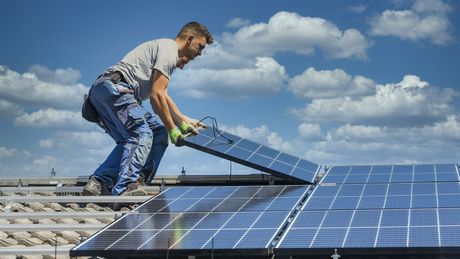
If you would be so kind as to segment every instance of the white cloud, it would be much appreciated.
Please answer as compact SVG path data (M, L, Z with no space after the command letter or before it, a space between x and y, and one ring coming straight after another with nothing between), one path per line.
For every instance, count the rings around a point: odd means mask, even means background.
M171 89L179 94L196 98L201 98L213 96L221 96L232 99L272 94L278 92L288 77L283 66L270 56L278 52L288 51L304 55L310 55L317 49L321 49L327 56L335 58L366 58L366 51L371 45L362 34L355 29L340 30L336 25L322 18L303 17L295 13L283 12L278 12L269 19L268 23L258 23L244 26L234 33L224 33L219 40L206 48L204 54L182 71L178 71L171 82ZM358 92L364 90L355 88ZM238 19L234 21L242 21Z
M319 162L329 164L381 164L404 163L456 163L458 159L457 155L460 150L460 122L456 116L450 115L443 121L421 127L381 127L362 125L353 125L347 124L332 130L327 133L328 136L326 140L314 143L306 155Z
M371 142L375 141L395 144L400 143L404 138L405 142L410 142L413 144L420 144L429 141L439 141L447 143L453 143L460 142L460 123L455 115L449 115L446 120L429 125L418 127L401 128L354 125L346 124L330 132L329 139L338 140L338 141L351 139L356 142Z
M251 20L244 19L240 17L236 17L232 19L225 25L228 27L234 28L238 28L249 25L250 21Z
M317 47L322 50L327 56L334 58L367 58L366 51L370 44L366 38L357 29L351 29L341 30L334 24L322 18L303 17L296 13L284 12L277 12L267 23L258 23L246 26L234 33L225 33L223 36L223 41L232 50L231 53L236 53L253 56L270 56L277 52L284 51L290 51L305 55L311 55Z
M322 133L321 128L319 124L315 124L305 123L306 122L302 123L298 126L298 133L303 140L310 141L317 141L321 140L325 138L325 135Z
M220 42L216 41L211 45L208 45L204 50L203 54L190 63L186 67L188 70L189 68L196 69L201 68L224 69L231 69L236 68L249 67L253 66L254 62L254 58L244 56L239 53L232 52L227 48L225 48ZM180 71L176 71L174 77Z
M452 8L441 0L416 0L410 10L386 10L381 14L375 17L371 21L371 34L379 36L396 36L402 39L407 40L417 41L421 39L428 39L436 44L445 45L452 42L452 26L447 14Z
M8 101L1 99L0 100L0 116L3 115L10 115L15 116L19 115L23 113L23 109L20 106Z
M375 94L375 83L370 79L358 75L353 77L341 69L316 71L314 67L310 67L301 74L296 76L289 80L289 90L293 92L297 96L307 98L328 98L342 96L357 96Z
M49 149L53 148L56 144L54 140L52 139L42 139L44 140L39 140L38 145L43 148L48 149Z
M357 5L349 6L349 10L355 13L362 13L367 9L367 5L363 4L361 4Z
M80 112L76 112L63 110L58 110L49 108L47 109L41 110L31 113L27 113L15 118L14 123L17 126L21 126L37 128L63 129L78 130L85 130L94 129L92 125L83 119Z
M29 171L37 171L42 172L51 171L52 168L55 168L57 163L58 159L54 157L49 155L45 155L32 161Z
M62 69L60 68L53 71L46 67L41 65L33 65L29 68L28 73L34 74L38 78L43 81L52 83L63 84L76 84L81 75L79 71L72 68Z
M429 85L426 81L421 81L419 77L411 75L406 75L402 81L398 83L392 83L384 85L377 85L375 95L353 98L348 96L326 99L314 99L303 108L299 109L292 109L291 112L299 117L302 121L309 122L331 122L354 123L374 125L393 125L406 126L423 125L442 120L453 111L452 100L456 94L453 90L447 89L439 89Z
M79 72L72 69L59 69L52 71L42 66L37 65L31 67L31 71L21 74L13 71L4 66L0 66L0 95L2 99L11 103L35 106L61 108L70 109L75 108L79 108L82 102L84 93L88 92L88 88L81 84L75 83L79 76Z
M452 11L452 7L447 4L442 1L444 0L416 0L411 8L415 11L419 13L425 13L423 12L432 13L446 13Z
M171 87L180 94L196 98L201 98L211 96L221 96L227 98L246 98L252 96L269 95L279 91L287 77L284 67L282 66L272 58L264 57L257 57L253 66L249 68L225 69L205 69L207 68L185 70L177 74L175 80L171 84L175 86Z
M51 137L44 139L38 141L39 146L43 148L39 152L35 152L26 160L21 160L15 157L15 160L10 159L2 164L5 166L0 168L0 174L4 174L13 169L21 175L48 175L54 167L59 176L72 175L89 175L103 162L115 146L114 141L106 134L101 130L93 132L61 131L54 132Z
M80 148L100 150L106 148L110 149L114 148L116 143L114 141L110 136L101 130L96 131L87 132L65 131L61 131L56 134L53 139L53 143L59 143L60 148Z
M39 146L46 149L53 149L59 152L69 152L73 150L78 150L79 155L87 157L87 159L95 159L99 164L103 161L105 154L109 154L116 144L110 136L101 130L96 131L85 132L71 131L57 131L50 138L39 140Z
M30 152L22 150L19 150L15 148L9 148L0 146L0 159L8 158L18 156L24 157L28 157L31 155Z

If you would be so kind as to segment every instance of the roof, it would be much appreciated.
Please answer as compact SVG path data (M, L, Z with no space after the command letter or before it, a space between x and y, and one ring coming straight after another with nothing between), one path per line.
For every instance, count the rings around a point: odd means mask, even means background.
M111 196L102 196L94 197L81 195L84 183L88 180L88 176L71 177L39 177L17 178L0 178L0 258L40 258L57 254L59 258L69 258L69 250L118 218L122 216L146 200L160 191L161 186L186 184L190 185L223 184L227 185L244 183L249 184L268 184L275 181L284 183L283 180L263 174L250 175L224 176L220 175L212 176L162 176L154 179L153 186L145 186L150 196L135 196L131 197Z

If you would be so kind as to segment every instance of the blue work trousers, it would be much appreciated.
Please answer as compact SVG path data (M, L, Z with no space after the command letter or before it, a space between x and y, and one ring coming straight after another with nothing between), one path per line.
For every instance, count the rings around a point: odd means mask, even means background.
M141 173L146 177L147 182L151 181L157 170L161 159L168 145L168 135L166 129L157 115L153 115L140 105L131 93L126 93L128 89L132 89L132 86L123 82L115 84L107 78L99 78L93 85L90 91L89 97L91 102L99 114L104 125L106 132L116 141L116 146L107 158L95 171L93 175L114 195L119 195L124 192L129 184L138 180Z

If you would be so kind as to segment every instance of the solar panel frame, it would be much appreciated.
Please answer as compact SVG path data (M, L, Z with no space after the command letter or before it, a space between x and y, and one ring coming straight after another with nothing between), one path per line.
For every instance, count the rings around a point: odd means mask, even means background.
M193 253L206 254L211 252L230 254L243 250L250 254L257 254L266 253L268 247L273 239L287 222L294 209L311 187L307 186L251 186L213 187L172 187L148 201L102 230L83 243L71 250L71 256L105 256L109 257L118 256L150 256L154 253L164 256L168 253L174 255ZM193 212L188 210L204 199L220 199L225 195L228 200L246 198L247 203L256 199L268 198L269 202L265 207L258 210L243 210L245 205L241 205L232 211L220 212L213 210L205 212ZM187 197L190 200L197 200L189 202L189 206L184 206L182 211L161 212L161 208L154 212L147 205L157 199L173 201L164 203L166 207ZM278 199L297 199L297 203L292 203L288 206L269 209ZM233 236L228 241L226 235L219 234L223 232ZM234 235L241 234L237 241ZM217 223L215 217L221 217ZM119 235L115 241L113 235ZM232 193L227 192L233 188ZM232 239L235 243L229 243ZM283 200L280 204L285 204ZM200 192L203 196L199 197ZM165 241L169 238L169 242Z
M209 127L201 131L197 136L192 136L178 140L178 145L183 145L247 166L251 168L271 174L284 179L301 183L314 183L317 174L320 170L321 166L301 158L285 153L276 150L246 139L234 135L226 132L221 132L225 137L233 141L233 144L229 144L227 140L218 135L214 135L214 127Z

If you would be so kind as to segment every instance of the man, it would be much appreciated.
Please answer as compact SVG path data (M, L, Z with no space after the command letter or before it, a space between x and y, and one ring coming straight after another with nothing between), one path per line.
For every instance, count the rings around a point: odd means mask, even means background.
M175 39L162 39L154 40L143 43L128 53L120 62L104 71L92 85L89 95L89 101L98 113L100 118L99 123L115 141L117 145L105 161L96 169L83 191L83 195L99 195L109 191L114 195L138 195L146 192L137 187L144 181L150 182L155 174L161 159L168 144L168 135L173 144L187 133L197 134L197 128L206 126L182 114L167 92L167 88L171 75L176 67L183 69L186 64L201 54L207 44L213 44L213 37L204 25L194 22L190 22L183 27ZM153 115L140 105L141 101L149 99L155 114Z

